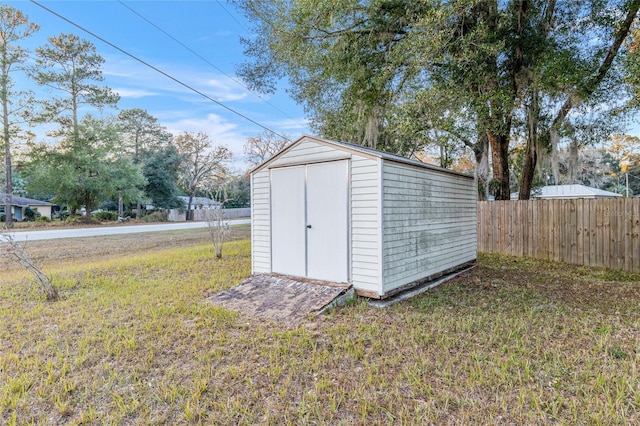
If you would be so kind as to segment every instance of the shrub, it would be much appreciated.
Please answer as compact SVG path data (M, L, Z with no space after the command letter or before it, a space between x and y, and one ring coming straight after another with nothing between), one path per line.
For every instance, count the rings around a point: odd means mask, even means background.
M118 219L118 213L113 211L101 211L93 214L92 217L97 220L104 222L105 221L117 221Z
M63 220L67 219L70 215L70 211L69 210L65 208L64 210L60 210L53 213L54 217L54 219L58 219Z
M38 218L42 215L36 210L29 208L31 207L26 207L25 212L23 219L23 221L28 222L35 221L37 217Z
M77 224L84 223L84 220L79 216L69 216L63 221L67 224Z
M40 216L36 218L36 222L41 222L46 223L51 222L51 219L49 217L45 216Z
M106 201L104 202L103 202L98 205L98 209L104 211L117 211L118 209L118 202L116 201Z
M148 215L144 216L141 217L141 220L145 222L166 222L168 219L168 213L164 211L156 211Z

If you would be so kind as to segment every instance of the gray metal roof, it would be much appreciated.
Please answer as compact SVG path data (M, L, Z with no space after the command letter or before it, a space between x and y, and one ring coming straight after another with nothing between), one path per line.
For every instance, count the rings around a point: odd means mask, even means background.
M532 194L533 198L548 199L585 198L611 198L620 197L623 195L579 184L572 184L570 185L552 185L541 187L539 194Z
M294 142L288 145L279 152L263 163L251 170L251 173L263 168L287 151L301 142L306 139L310 139L323 144L330 145L342 150L354 151L358 153L379 158L386 160L400 163L436 171L467 177L474 178L470 175L430 164L424 163L420 161L397 155L360 145L339 141L335 141L307 135L304 135Z
M206 197L196 197L194 196L192 200L192 206L194 205L211 206L216 206L220 205L220 202L211 199ZM186 206L188 202L189 197L187 196L178 196L178 198L182 200Z
M12 205L20 207L37 206L52 206L53 204L49 202L12 195L11 200ZM0 194L0 199L2 203L6 203L6 198L5 194Z

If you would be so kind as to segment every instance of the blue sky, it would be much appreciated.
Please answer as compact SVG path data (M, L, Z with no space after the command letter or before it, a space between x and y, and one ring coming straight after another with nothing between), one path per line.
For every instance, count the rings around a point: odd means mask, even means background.
M279 133L285 133L295 138L309 131L302 108L293 101L282 87L273 95L256 95L247 90L235 74L238 65L244 61L240 37L249 35L249 24L240 11L227 1L45 1L43 5L119 47L257 122ZM25 43L25 47L32 49L45 44L48 37L64 33L73 33L92 42L105 61L103 68L104 83L120 94L119 109L144 108L174 134L184 131L201 131L209 133L216 143L227 145L236 155L238 172L247 166L242 161L242 147L248 137L257 136L263 129L156 72L34 4L27 1L12 1L4 3L23 11L31 21L40 25L40 30ZM158 29L154 25L170 35L205 59L201 59ZM106 114L118 114L115 110L105 110ZM130 9L143 16L148 22Z

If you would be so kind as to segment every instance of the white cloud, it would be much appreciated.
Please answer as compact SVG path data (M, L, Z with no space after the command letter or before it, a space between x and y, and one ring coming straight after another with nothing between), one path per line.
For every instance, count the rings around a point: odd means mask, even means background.
M116 88L112 89L122 98L132 98L136 99L145 97L150 96L155 96L158 94L150 90L140 89Z
M168 129L174 133L179 133L183 131L199 131L208 133L212 136L219 135L225 135L237 128L236 124L227 121L218 115L210 113L206 117L198 118L183 118L174 121L164 120L163 123Z
M266 122L268 126L280 129L284 131L291 132L295 131L299 132L308 133L310 132L309 124L309 120L305 118L300 118L296 119L291 117L290 119L286 119Z
M202 82L204 86L212 89L210 96L218 101L223 102L238 101L248 98L249 92L240 87L238 83L229 78L225 77L220 79L207 79Z
M163 125L165 125L170 132L176 135L185 131L196 132L203 132L209 134L215 144L225 145L233 152L235 161L240 161L243 154L243 146L246 140L239 130L237 125L226 120L215 114L209 114L203 118L183 118L173 121L165 120L161 120Z
M151 92L155 94L166 93L199 96L185 86L189 86L207 95L219 102L228 102L244 100L248 98L250 93L238 82L232 77L227 76L215 71L201 71L201 66L196 70L189 66L172 64L150 63L176 80L174 80L140 63L130 60L112 60L104 71L108 85L122 87L132 92L141 91Z

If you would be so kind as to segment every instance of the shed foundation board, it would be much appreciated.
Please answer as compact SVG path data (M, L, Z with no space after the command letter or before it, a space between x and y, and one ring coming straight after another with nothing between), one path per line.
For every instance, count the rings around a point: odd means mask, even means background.
M253 276L234 287L207 298L208 301L222 307L237 311L248 316L284 322L295 323L300 321L311 314L319 314L327 307L333 304L337 299L351 291L351 286L342 284L285 276L277 274L262 274Z
M368 302L370 306L380 308L385 308L392 305L407 299L412 298L452 279L463 273L475 268L475 265L471 265L461 270L443 276L433 281L426 282L400 292L386 299L372 299Z
M363 291L356 289L356 294L359 296L382 301L393 298L394 296L402 294L409 294L416 295L454 277L463 272L475 267L476 261L475 259L456 266L432 275L414 281L381 295L374 292L367 291Z

